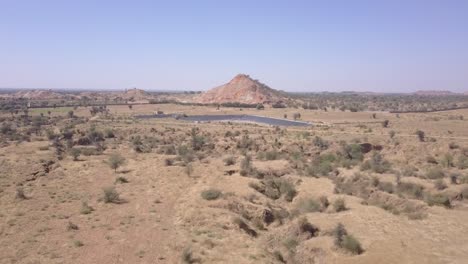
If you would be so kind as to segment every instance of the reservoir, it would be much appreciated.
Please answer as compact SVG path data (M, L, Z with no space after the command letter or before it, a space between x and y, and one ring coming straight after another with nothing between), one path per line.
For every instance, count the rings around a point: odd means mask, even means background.
M308 122L290 120L253 115L191 115L191 116L175 114L157 114L153 115L140 115L135 117L143 119L156 118L174 118L178 120L182 120L194 122L235 122L256 123L269 125L274 126L311 126L312 124Z

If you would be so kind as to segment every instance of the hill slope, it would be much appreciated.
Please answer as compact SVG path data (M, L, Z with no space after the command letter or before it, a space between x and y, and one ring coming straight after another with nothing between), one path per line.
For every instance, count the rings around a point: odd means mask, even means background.
M238 74L229 82L221 86L212 89L201 94L196 100L197 102L204 103L222 103L235 102L248 104L271 103L279 101L283 99L283 97L279 91L275 90L260 82L251 78L249 75L243 74Z

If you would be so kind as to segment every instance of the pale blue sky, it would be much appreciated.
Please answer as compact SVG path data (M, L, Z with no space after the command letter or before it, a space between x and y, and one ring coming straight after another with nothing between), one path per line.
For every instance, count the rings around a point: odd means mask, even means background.
M246 73L276 89L291 91L341 91L346 90L396 92L426 89L439 89L457 91L468 91L468 0L382 0L274 1L176 1L22 0L0 0L0 87L21 88L71 88L120 89L135 87L150 90L205 90L226 82L238 73Z

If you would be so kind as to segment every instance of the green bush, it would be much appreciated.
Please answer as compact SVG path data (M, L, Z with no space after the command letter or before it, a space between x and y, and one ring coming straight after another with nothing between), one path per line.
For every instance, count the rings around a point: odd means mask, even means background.
M206 190L201 193L201 197L206 200L215 200L219 198L222 194L222 192L216 189L210 189Z
M331 172L332 172L334 167L333 165L336 160L337 160L336 156L330 153L328 154L323 154L315 158L313 162L306 168L306 174L309 176L316 176L314 177L322 176L326 176Z
M358 161L362 161L364 157L361 146L358 144L351 144L347 145L345 144L342 151L344 155L343 155L346 159Z
M347 250L353 254L359 255L359 254L363 253L363 250L361 245L359 241L351 235L345 235L341 244L341 247Z

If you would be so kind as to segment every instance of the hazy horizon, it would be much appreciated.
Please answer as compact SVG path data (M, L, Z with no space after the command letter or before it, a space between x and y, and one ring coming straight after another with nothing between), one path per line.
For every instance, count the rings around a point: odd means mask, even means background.
M167 3L151 1L57 1L6 1L0 10L0 31L1 41L0 88L51 89L120 90L135 87L146 90L203 91L226 83L238 73L245 73L275 89L291 92L337 92L344 91L397 93L424 90L448 90L454 92L468 92L468 15L468 1L439 1L433 0L393 1L254 1L221 2L217 1L172 1Z

